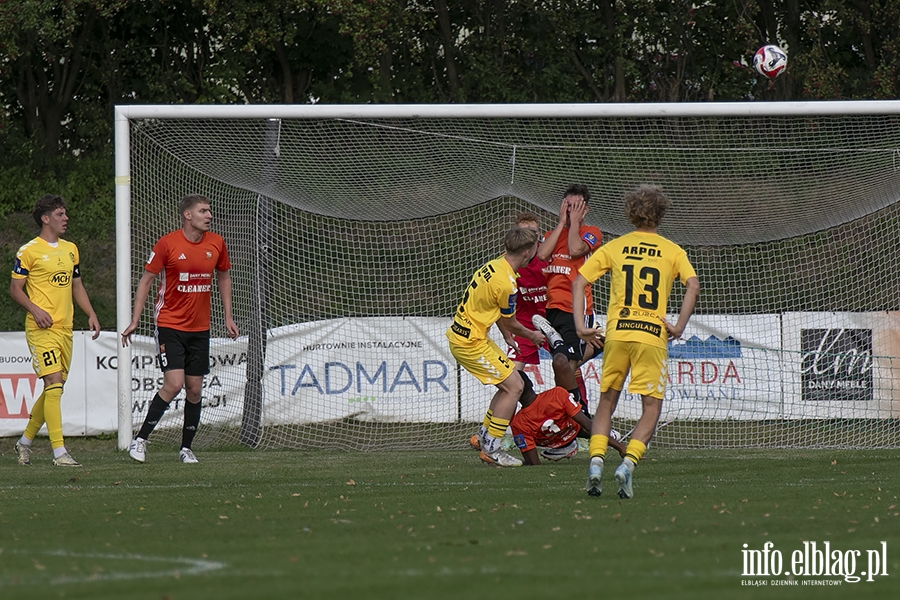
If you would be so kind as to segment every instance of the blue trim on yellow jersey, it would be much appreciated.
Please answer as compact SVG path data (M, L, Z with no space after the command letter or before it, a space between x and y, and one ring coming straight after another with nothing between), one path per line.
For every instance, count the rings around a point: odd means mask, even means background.
M21 264L21 260L17 257L16 257L14 262L13 273L17 275L23 276L27 276L29 272L27 269L23 268Z

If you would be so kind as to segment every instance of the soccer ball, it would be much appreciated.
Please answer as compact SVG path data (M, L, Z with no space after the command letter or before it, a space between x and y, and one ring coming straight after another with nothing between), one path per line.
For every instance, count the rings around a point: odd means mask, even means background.
M577 441L573 440L570 444L560 448L541 448L540 452L541 456L547 460L554 461L559 461L563 459L570 458L578 453L578 446Z
M769 79L774 79L783 72L787 65L787 56L784 50L776 45L765 45L756 52L753 59L753 68L760 74Z

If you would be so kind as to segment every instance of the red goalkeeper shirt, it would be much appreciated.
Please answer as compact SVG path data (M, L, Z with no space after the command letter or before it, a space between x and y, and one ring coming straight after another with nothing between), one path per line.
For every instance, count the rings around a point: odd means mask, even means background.
M536 314L543 316L546 314L547 290L547 284L546 277L543 271L548 263L539 259L535 256L529 263L518 270L518 277L516 281L519 292L516 313L517 320L528 329L534 329L531 318Z

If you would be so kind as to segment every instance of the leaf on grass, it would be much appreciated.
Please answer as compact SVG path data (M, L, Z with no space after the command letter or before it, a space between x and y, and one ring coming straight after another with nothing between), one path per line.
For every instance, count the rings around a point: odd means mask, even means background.
M357 485L355 481L352 479L351 479L346 482L346 485L354 486Z

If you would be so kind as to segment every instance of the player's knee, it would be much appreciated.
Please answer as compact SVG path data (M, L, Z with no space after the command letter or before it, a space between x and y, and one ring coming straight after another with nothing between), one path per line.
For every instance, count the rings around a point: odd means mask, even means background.
M196 402L200 399L202 391L202 383L198 382L187 381L185 384L185 391L187 399L192 402Z
M503 386L508 393L518 398L524 389L524 382L521 375L525 372L513 371L510 377L509 377L503 382Z
M555 370L561 368L565 368L569 366L569 360L568 356L564 353L560 353L558 354L554 354L552 358L552 365Z

